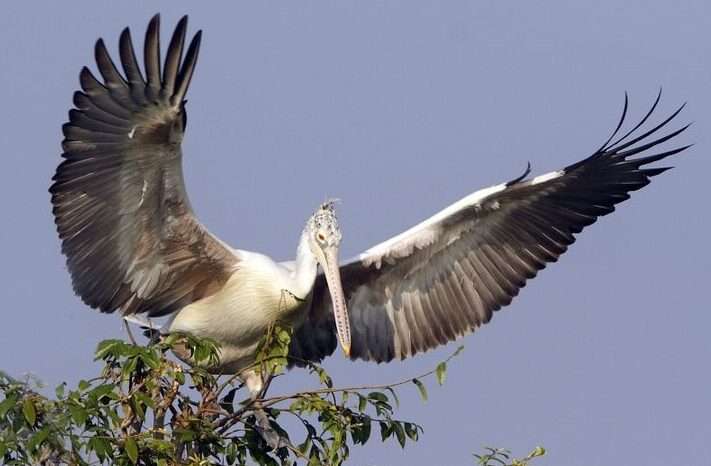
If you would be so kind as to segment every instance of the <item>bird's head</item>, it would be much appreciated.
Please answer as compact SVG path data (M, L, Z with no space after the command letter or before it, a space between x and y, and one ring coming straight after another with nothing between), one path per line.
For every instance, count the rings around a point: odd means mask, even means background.
M338 337L344 352L349 357L351 344L350 327L346 305L340 277L340 270L338 258L338 251L340 243L342 237L335 211L335 200L330 200L320 205L310 218L306 226L309 248L323 270L332 299L334 318Z
M328 200L319 206L319 207L310 218L307 227L309 235L309 245L313 253L318 255L318 252L324 250L324 248L332 247L338 248L342 237L337 217L335 211L336 200Z

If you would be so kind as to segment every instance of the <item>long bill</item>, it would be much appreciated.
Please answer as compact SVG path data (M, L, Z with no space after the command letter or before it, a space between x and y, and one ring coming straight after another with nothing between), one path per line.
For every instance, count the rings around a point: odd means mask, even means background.
M351 342L350 326L344 294L342 286L338 261L338 246L329 246L323 249L324 257L321 265L323 269L332 300L333 310L337 333L339 341L346 356L350 356Z

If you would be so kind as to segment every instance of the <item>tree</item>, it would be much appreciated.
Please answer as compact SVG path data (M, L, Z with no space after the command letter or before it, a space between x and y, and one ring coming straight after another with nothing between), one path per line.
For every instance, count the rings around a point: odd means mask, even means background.
M427 390L421 379L434 376L441 385L446 375L447 362L460 352L461 348L431 371L419 377L385 385L335 388L330 377L320 365L303 361L320 384L317 389L276 396L267 396L270 380L281 375L288 363L289 331L274 327L259 347L256 367L265 380L264 389L257 398L250 397L237 377L215 377L205 369L216 361L218 348L214 342L176 333L147 347L116 340L105 340L98 345L95 358L104 363L100 376L79 382L76 388L69 390L65 383L57 387L54 398L43 396L31 380L19 381L0 371L0 462L9 465L42 464L67 464L168 465L177 464L340 465L348 458L351 447L364 445L373 438L372 431L378 430L381 441L394 441L403 447L410 441L417 441L423 430L421 426L394 417L398 401L396 390L407 384L415 385L423 400L427 400ZM488 449L485 455L475 455L480 465L523 465L544 452L539 448L522 460L512 460L506 450ZM272 429L282 440L270 448L257 420L264 415ZM197 365L187 366L170 357L170 350L178 346L190 352ZM294 418L299 431L286 431L283 419Z

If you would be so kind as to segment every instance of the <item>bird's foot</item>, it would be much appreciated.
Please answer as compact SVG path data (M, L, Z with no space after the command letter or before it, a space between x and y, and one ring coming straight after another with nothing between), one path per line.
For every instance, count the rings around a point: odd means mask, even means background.
M259 397L263 395L262 391L265 390L265 382L261 375L254 370L248 370L239 375L247 387L254 402L255 429L260 435L271 450L289 446L290 444L289 440L278 433L271 425L268 417L261 405Z
M257 431L271 450L275 450L280 448L289 446L290 444L289 440L281 435L272 427L268 418L264 410L258 407L254 412L256 423L255 427Z

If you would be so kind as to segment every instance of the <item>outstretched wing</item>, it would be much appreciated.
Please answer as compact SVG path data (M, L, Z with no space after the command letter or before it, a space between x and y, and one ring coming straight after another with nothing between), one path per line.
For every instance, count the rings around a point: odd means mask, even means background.
M158 14L149 22L144 45L145 79L139 67L128 27L120 35L119 49L124 75L117 69L101 39L96 42L95 56L102 83L85 66L80 73L81 90L74 94L74 108L69 113L69 122L64 125L63 161L58 167L50 190L56 224L75 290L88 305L106 312L121 310L124 314L146 312L153 316L164 315L219 290L237 265L238 259L231 250L208 232L194 217L185 189L182 172L180 147L186 123L185 97L197 60L202 32L194 36L183 59L187 17L180 20L171 39L162 70L159 47L159 18Z
M659 95L652 108L638 125L616 140L626 116L627 97L622 117L613 135L590 157L561 170L524 180L528 172L513 181L475 192L407 231L371 248L340 269L350 317L352 340L351 357L380 362L407 357L443 344L472 331L490 320L493 312L510 303L524 285L549 263L557 260L575 240L575 236L599 217L613 212L615 205L629 198L629 193L647 185L652 177L671 167L646 168L646 165L683 151L687 146L631 159L682 133L687 126L661 137L655 135L679 113L680 108L656 127L639 135L637 131L649 118L659 102ZM305 324L293 337L292 353L296 359L318 360L331 353L336 346L330 300L321 275L314 289L313 306Z

